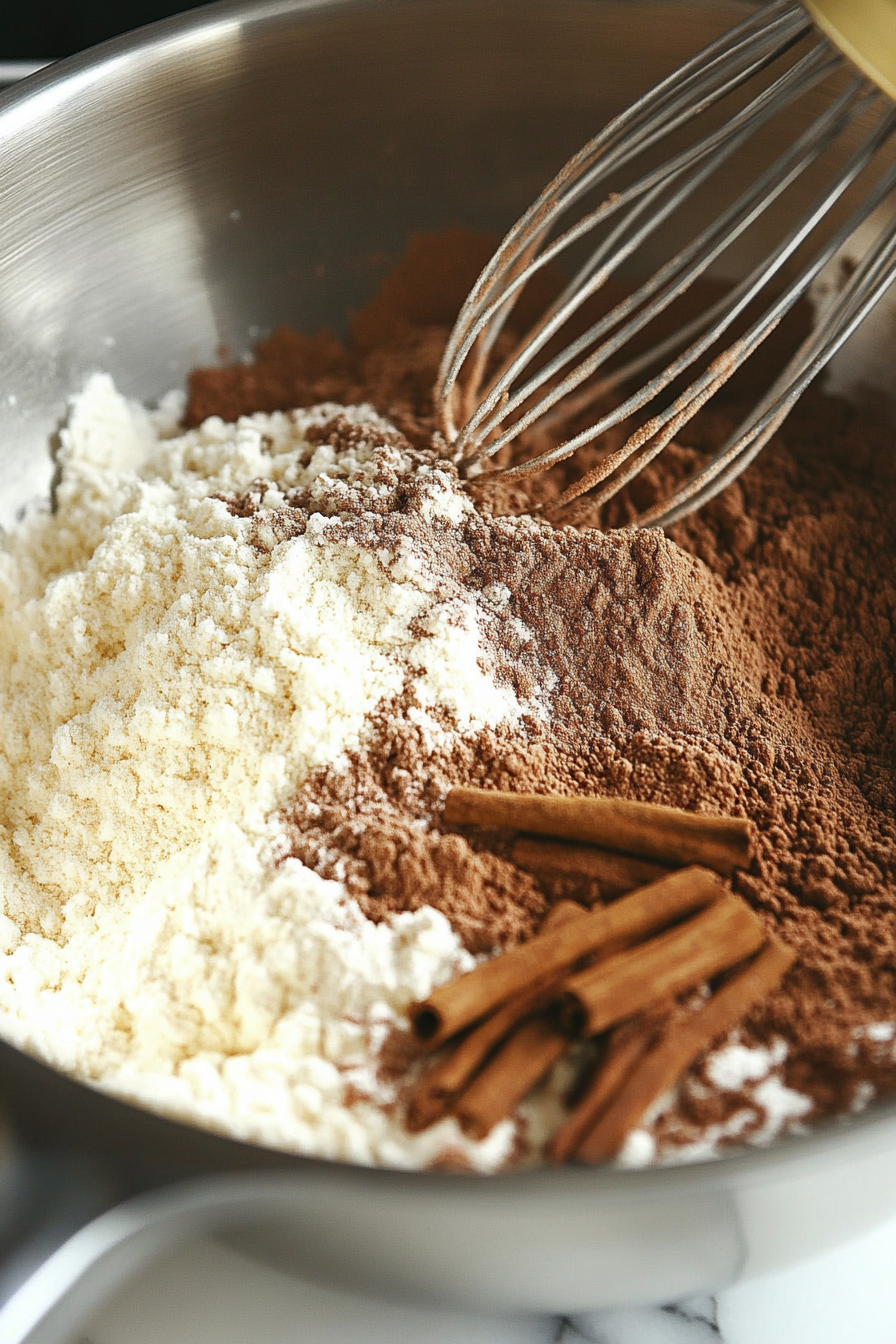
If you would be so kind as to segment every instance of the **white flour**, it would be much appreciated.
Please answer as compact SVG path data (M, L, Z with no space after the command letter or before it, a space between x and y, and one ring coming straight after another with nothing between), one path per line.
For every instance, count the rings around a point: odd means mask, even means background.
M412 1137L387 1113L391 1092L373 1073L375 1047L412 1000L471 963L443 916L428 907L375 926L332 884L291 859L276 869L277 810L311 771L358 745L370 712L405 688L413 690L423 720L433 705L449 712L460 732L516 719L521 707L487 672L474 594L435 595L411 546L390 566L341 539L339 520L312 513L305 535L249 545L247 525L211 494L244 490L260 476L274 484L265 503L274 507L287 489L344 478L348 489L369 490L374 457L427 476L429 516L455 522L469 506L445 473L416 467L381 441L389 429L368 407L344 412L367 430L360 446L346 453L308 445L304 432L341 408L249 418L232 427L216 420L176 437L174 403L153 416L127 402L99 375L76 402L63 441L56 515L35 514L7 539L0 556L0 1031L17 1045L102 1088L237 1136L322 1156L403 1166L424 1165L449 1142L485 1170L501 1164L512 1140L512 1122L503 1122L482 1145L466 1141L452 1120Z

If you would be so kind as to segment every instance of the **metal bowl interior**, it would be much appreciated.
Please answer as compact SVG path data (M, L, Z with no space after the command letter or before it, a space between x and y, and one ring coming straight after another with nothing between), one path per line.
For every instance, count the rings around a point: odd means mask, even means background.
M0 524L47 489L53 469L47 448L71 395L91 370L107 369L126 393L152 402L223 345L237 355L278 322L340 328L348 310L367 299L412 232L455 223L501 231L516 217L562 161L617 110L744 12L738 5L568 0L230 0L133 34L47 71L0 97ZM546 1170L487 1180L354 1169L267 1152L140 1111L72 1081L0 1042L0 1088L13 1115L36 1137L143 1156L172 1174L244 1171L203 1194L210 1224L266 1258L353 1284L505 1309L572 1310L694 1293L822 1249L893 1211L896 1113L890 1106L808 1137L688 1169L636 1172Z

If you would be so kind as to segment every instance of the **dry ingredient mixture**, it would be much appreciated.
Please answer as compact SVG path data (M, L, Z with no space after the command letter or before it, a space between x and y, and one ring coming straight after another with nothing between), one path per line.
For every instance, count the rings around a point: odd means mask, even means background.
M115 1094L242 1138L322 1156L402 1166L466 1165L482 1171L533 1159L563 1114L567 1062L482 1142L464 1137L453 1118L411 1135L402 1116L414 1064L406 1030L408 1004L489 954L531 936L557 897L596 898L569 879L539 880L509 862L510 835L444 827L440 809L452 784L623 797L751 818L756 858L732 885L800 958L779 989L701 1063L626 1142L623 1163L693 1159L733 1142L766 1142L791 1126L859 1109L896 1085L896 814L894 687L896 599L893 430L843 401L811 391L742 480L669 534L594 529L624 522L730 431L756 392L746 381L713 404L602 519L585 502L555 518L526 512L564 487L564 470L492 493L464 488L434 447L430 389L451 318L492 242L459 232L419 241L353 325L350 343L281 330L258 347L255 363L195 371L186 404L169 397L155 413L127 403L100 374L75 401L64 437L55 512L35 511L0 550L0 947L0 1032L19 1046Z

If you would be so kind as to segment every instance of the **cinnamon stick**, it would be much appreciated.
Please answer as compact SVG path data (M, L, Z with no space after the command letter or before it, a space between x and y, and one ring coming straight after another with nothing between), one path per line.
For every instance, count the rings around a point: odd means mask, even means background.
M652 1016L649 1022L638 1020L618 1028L613 1032L609 1042L606 1057L587 1091L566 1119L553 1134L546 1148L547 1157L557 1162L565 1161L576 1152L629 1074L655 1040L659 1024Z
M549 932L585 915L589 912L584 906L575 901L563 899L551 906L545 916L539 929L539 935Z
M659 879L670 870L666 866L593 846L525 836L520 836L512 847L511 859L518 866L537 875L552 877L559 875L571 875L597 881L601 899L612 899Z
M405 1123L410 1132L418 1132L428 1127L447 1114L451 1103L491 1054L519 1023L522 1019L548 1004L555 996L559 983L558 976L549 976L538 980L511 999L461 1039L452 1051L418 1080L409 1101ZM560 901L547 913L540 932L545 932L584 916L587 912L582 906L570 901Z
M728 876L735 867L747 865L750 855L749 824L745 819L698 815L667 807L618 799L520 794L470 788L454 788L448 794L443 818L450 825L469 824L502 828L580 841L672 866L701 865Z
M747 967L722 986L693 1016L669 1029L635 1068L575 1153L581 1160L598 1163L615 1156L629 1131L637 1125L656 1098L673 1086L685 1070L720 1037L737 1025L752 1006L774 990L794 960L794 954L777 940L772 940Z
M750 908L736 896L726 896L684 923L635 948L621 952L571 977L565 984L560 1017L569 1034L596 1035L619 1022L632 1017L659 1001L696 985L743 960L761 947L766 937L763 925Z
M522 1099L545 1075L569 1048L569 1040L544 1018L536 1017L521 1024L500 1050L474 1079L453 1106L453 1111L465 1133L477 1139L483 1139L497 1123L511 1113Z
M428 999L411 1007L412 1024L418 1039L433 1048L484 1017L537 980L564 971L587 956L631 946L686 916L711 904L722 893L718 876L707 870L695 867L680 870L601 909L542 934L433 991Z
M410 1096L407 1106L404 1123L409 1133L419 1133L440 1121L448 1114L450 1095L440 1090L437 1078L420 1080ZM433 1073L438 1073L438 1068Z

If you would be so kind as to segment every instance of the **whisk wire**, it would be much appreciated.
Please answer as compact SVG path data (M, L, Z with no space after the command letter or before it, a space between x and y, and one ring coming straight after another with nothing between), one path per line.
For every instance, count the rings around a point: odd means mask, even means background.
M435 390L446 445L467 475L481 474L484 480L521 478L559 463L632 416L648 411L648 419L551 500L558 509L588 490L597 508L635 477L766 340L860 223L896 189L895 168L884 175L846 222L819 245L812 234L896 131L896 111L891 102L813 202L811 209L743 280L671 334L613 365L614 360L727 253L810 167L837 144L884 96L863 76L854 77L764 171L630 294L553 352L547 349L614 273L637 254L760 129L844 65L844 56L825 38L806 51L795 50L814 28L802 7L776 0L710 45L607 126L568 162L511 230L474 286L447 343ZM848 286L831 316L806 340L760 403L713 459L633 525L665 525L723 488L760 449L819 370L891 282L895 224ZM598 240L526 337L493 368L497 341L528 281L598 229ZM610 190L619 171L761 75L763 84L733 114L657 165ZM751 325L664 406L649 411L686 372L702 361L811 238L815 254ZM561 418L568 423L613 389L671 356L668 363L591 424L558 445L532 452ZM534 429L529 458L496 467L489 460ZM585 197L600 188L604 199L589 209ZM560 226L575 205L580 217ZM790 62L783 70L771 68L785 56Z
M474 442L480 451L500 420L505 419L563 366L584 351L608 326L606 319L589 329L512 396L509 388L544 345L600 287L722 164L788 102L805 91L806 87L826 76L843 59L832 55L823 43L716 133L665 166L651 172L609 204L606 215L650 188L594 252L585 267L593 268L610 253L612 260L582 283L573 282L527 335L525 341L495 375L477 409L455 441L456 461L466 456L468 444ZM568 244L572 229L554 243L513 280L508 292L519 290L543 264L555 258ZM653 212L645 225L624 237L645 211L662 197L679 176L702 159L703 163ZM496 304L471 326L470 341L474 340L495 310ZM838 110L841 100L820 119L815 134L817 138ZM590 376L596 365L587 362L574 376L574 386ZM691 253L686 249L659 273L665 277L669 266L684 266ZM483 450L491 457L509 440L506 435ZM553 394L541 407L547 410L559 397ZM520 422L510 434L511 439L524 427ZM640 301L645 292L643 285L635 297ZM742 205L738 202L721 219ZM564 384L563 396L571 389Z
M806 291L841 245L896 186L896 177L886 173L845 224L753 326L711 364L709 369L677 398L673 404L630 437L623 446L571 486L554 503L559 508L609 476L632 454L641 451L636 467L613 478L612 486L594 496L594 503L599 506L643 468L671 439L680 427L741 367ZM877 149L896 129L896 109L891 109L880 118L876 130L852 157L848 171L820 198L799 232L792 234L767 261L740 285L739 312L767 282L769 268L778 269L862 170ZM716 326L670 367L680 373L685 365L694 362L693 350L703 354L737 314L733 312L725 323ZM672 380L667 370L638 394L642 406ZM646 453L647 440L664 429L655 452ZM531 462L520 465L525 468L536 469ZM724 447L716 457L721 458L727 452ZM674 432L664 431L671 423ZM691 411L681 419L690 404Z
M640 311L532 407L503 434L480 450L491 456L564 398L695 282L713 262L812 163L819 152L863 112L877 94L858 78L848 90L730 207L636 291L563 351L480 426L482 436L497 428L498 423L594 341L635 309ZM641 407L691 365L725 331L802 240L807 230L789 240L761 270L758 282L754 273L729 293L722 309L728 316L713 328L711 339L695 344L656 378L582 435L522 464L502 469L506 476L521 476L561 460ZM856 168L835 193L827 196L825 210L830 207L860 169ZM848 106L863 85L865 96ZM659 292L652 304L641 306L646 299Z
M693 509L703 505L731 483L758 454L789 413L807 387L864 320L896 278L896 216L880 234L831 307L748 418L725 443L717 455L666 501L641 514L631 526L668 526ZM839 247L896 186L896 164L873 192L873 203L855 215L837 236ZM812 267L812 279L836 251L835 247L826 248L823 262ZM810 284L807 276L800 293Z
M812 26L801 7L776 2L730 31L639 100L606 127L570 160L510 231L472 289L445 350L436 385L437 401L444 406L450 401L450 391L476 337L469 334L471 325L495 292L500 295L491 345L513 306L505 303L508 271L514 273L522 253L538 247L551 230L557 217L617 168L730 93L796 43ZM718 85L717 67L735 72ZM453 426L446 425L446 432L453 442Z
M711 153L715 146L735 137L735 133L745 124L750 125L750 133L755 133L768 119L794 98L802 94L811 84L825 77L843 59L831 51L829 44L823 42L793 67L764 90L750 103L714 133L670 159L636 183L633 191L644 189L657 180L671 181L695 161ZM549 311L559 309L584 284L602 256L609 248L605 242L587 261L554 302ZM616 205L624 205L629 192L614 193Z

